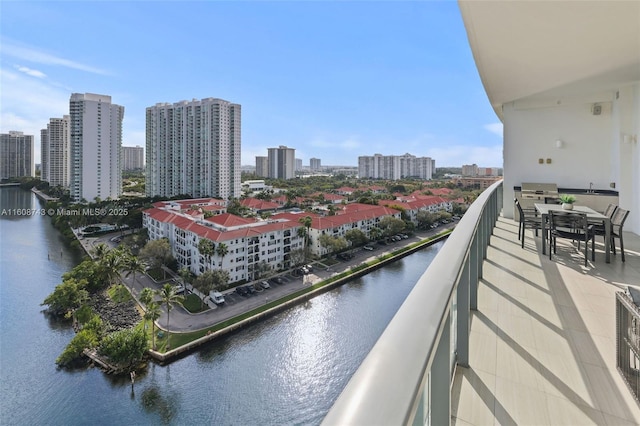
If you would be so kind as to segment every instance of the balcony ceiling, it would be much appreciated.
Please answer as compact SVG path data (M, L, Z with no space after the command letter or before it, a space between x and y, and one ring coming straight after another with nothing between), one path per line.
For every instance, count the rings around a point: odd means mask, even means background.
M473 54L488 97L498 116L502 119L502 104L525 98L560 96L568 96L612 90L640 80L640 1L472 1L460 0L459 5Z

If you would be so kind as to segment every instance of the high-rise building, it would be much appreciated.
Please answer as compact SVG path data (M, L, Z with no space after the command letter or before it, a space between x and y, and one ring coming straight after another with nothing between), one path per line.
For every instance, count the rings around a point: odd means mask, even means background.
M255 159L256 163L256 167L255 174L260 177L269 177L268 158L267 156L256 156Z
M303 165L302 167L303 162L302 159L296 158L295 161L295 171L302 171Z
M268 148L268 158L269 178L280 179L290 179L295 178L295 149L280 145L278 148Z
M72 198L77 201L93 201L96 197L104 200L105 198L118 199L122 191L120 147L122 140L122 123L124 115L124 107L111 103L111 96L87 93L83 94L73 93L70 99L71 174L70 179L70 193Z
M311 171L319 171L321 168L321 160L318 158L310 158L310 167Z
M395 180L406 178L414 178L430 180L435 170L435 161L429 157L417 157L407 153L400 156L384 156L380 154L376 154L373 156L362 156L358 157L358 174L360 178L384 179Z
M146 109L146 195L151 196L164 196L169 197L181 194L188 194L193 197L214 197L224 199L239 197L241 192L241 106L221 99L207 98L202 100L182 101L174 104L160 103Z
M462 172L462 176L476 176L479 174L479 170L478 166L474 163L475 164L468 165L464 165L463 164L461 174Z
M61 118L51 118L46 129L41 129L41 180L49 182L50 186L60 186L64 188L68 188L70 184L70 170L71 160L70 135L69 131L70 119L69 115L66 115Z
M140 170L144 168L144 151L143 147L137 146L133 147L125 146L121 146L123 171L130 170Z
M2 179L34 175L34 135L24 135L24 133L19 131L10 131L9 133L0 135L0 179Z

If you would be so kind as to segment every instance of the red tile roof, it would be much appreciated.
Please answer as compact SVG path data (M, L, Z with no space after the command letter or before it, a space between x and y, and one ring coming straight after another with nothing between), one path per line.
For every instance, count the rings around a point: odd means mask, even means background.
M256 210L272 210L280 208L279 204L254 198L245 198L240 201L240 204L251 209Z

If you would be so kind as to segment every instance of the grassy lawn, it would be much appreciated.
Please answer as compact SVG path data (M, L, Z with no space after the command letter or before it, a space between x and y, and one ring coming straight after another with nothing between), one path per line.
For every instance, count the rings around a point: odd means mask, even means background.
M184 308L191 313L196 313L205 311L209 309L207 305L203 305L201 300L196 294L190 293L185 299L183 303Z
M148 275L156 281L161 281L165 279L165 276L163 272L160 268L153 268L146 271L147 275Z
M121 284L111 285L107 291L108 296L116 303L121 303L126 302L132 299L131 295L127 289Z

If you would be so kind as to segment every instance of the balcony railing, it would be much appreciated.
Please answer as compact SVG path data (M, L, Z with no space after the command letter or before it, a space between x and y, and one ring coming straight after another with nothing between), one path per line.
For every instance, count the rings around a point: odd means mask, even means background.
M436 257L422 276L377 342L353 376L323 421L323 425L444 425L450 423L451 409L451 387L456 365L468 366L469 354L470 311L477 309L477 288L490 237L502 206L502 181L498 181L484 191L470 207Z

